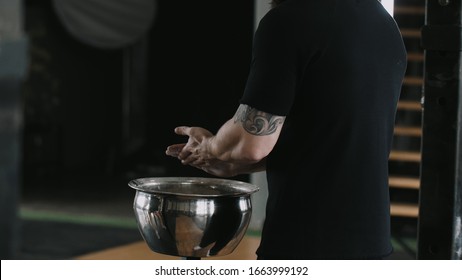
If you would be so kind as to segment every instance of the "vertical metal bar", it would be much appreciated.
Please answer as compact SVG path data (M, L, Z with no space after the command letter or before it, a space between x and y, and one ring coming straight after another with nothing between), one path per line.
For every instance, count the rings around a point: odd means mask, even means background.
M462 73L462 55L459 55L459 76L458 101L459 99L458 108L457 124L456 153L455 175L454 198L453 232L452 249L452 259L462 260L462 83L461 79ZM461 17L461 27L462 25L462 15Z
M419 198L418 245L417 259L460 259L461 241L460 225L461 211L461 134L462 125L461 118L462 105L461 76L462 71L461 54L462 39L461 28L461 0L427 0L425 25L422 29L422 45L425 51L423 100L424 100L421 174L421 186Z
M123 80L122 113L122 139L124 146L128 143L130 136L130 111L131 107L130 105L131 101L130 96L131 98L131 81L132 77L131 68L132 54L131 45L123 50Z
M140 149L145 144L146 138L146 127L147 109L146 105L147 91L147 65L149 46L148 38L146 35L133 44L127 47L123 51L123 75L122 122L122 134L124 151L124 155L128 155Z
M0 7L0 259L7 259L14 258L20 245L19 232L18 208L20 193L20 176L21 172L20 163L21 155L22 121L21 98L20 94L21 82L25 74L27 66L26 56L27 48L27 41L22 34L22 0L0 0Z
M20 167L21 147L20 143L22 122L19 98L20 82L18 78L0 78L0 90L1 94L0 101L0 259L8 259L14 257L20 241L18 237L19 233L18 208L20 192ZM5 47L1 43L0 47Z

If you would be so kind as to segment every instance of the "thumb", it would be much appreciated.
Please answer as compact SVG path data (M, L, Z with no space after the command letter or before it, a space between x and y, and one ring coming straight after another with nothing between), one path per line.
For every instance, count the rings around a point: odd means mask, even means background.
M190 134L190 127L186 126L180 126L175 128L174 132L179 135L189 136Z

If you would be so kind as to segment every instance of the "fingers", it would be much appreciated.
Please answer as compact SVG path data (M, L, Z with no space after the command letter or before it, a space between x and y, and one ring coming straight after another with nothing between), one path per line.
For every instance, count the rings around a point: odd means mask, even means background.
M166 152L166 156L167 155L174 157L178 157L180 153L186 144L182 143L184 144L175 144L167 147L165 154Z
M183 164L188 165L195 161L199 158L197 151L197 150L192 149L188 148L189 149L185 148L179 153L178 158Z
M166 152L165 150L166 155L179 158L180 159L187 156L187 153L183 150L187 143L184 143L180 144L175 144L167 147ZM184 126L179 126L174 129L174 132L179 135L188 136L189 136L190 131L190 127Z
M174 131L177 135L188 136L189 138L187 143L180 144L176 144L168 146L165 153L170 156L175 157L180 160L182 164L186 165L190 165L196 167L200 169L204 168L205 162L203 158L201 158L198 148L201 141L204 137L212 136L212 133L207 130L197 127L179 126L174 129Z
M188 164L196 160L195 158L191 157L192 153L189 151L185 149L186 143L181 143L183 144L175 144L167 147L166 152L165 150L166 155L170 156L175 157L182 161L183 164Z
M179 135L188 136L190 136L190 132L191 128L187 126L179 126L174 129L174 132Z

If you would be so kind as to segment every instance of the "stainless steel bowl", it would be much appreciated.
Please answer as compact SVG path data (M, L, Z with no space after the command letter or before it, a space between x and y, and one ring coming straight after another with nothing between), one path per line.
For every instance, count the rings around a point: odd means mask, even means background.
M247 183L233 180L223 179L192 177L156 177L154 178L141 178L130 181L129 186L136 190L134 202L134 210L139 229L142 236L152 251L159 253L176 256L200 258L210 256L221 256L232 253L244 236L250 221L252 209L251 194L259 190L257 186Z

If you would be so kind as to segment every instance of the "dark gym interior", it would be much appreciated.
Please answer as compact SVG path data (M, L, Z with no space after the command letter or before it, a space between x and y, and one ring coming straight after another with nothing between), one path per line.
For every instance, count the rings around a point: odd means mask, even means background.
M201 125L215 132L234 112L244 88L250 64L255 11L254 0L218 1L156 0L154 16L148 30L130 44L98 47L80 40L63 23L52 0L9 0L4 4L21 3L21 15L11 20L21 26L20 35L3 42L0 36L0 62L6 60L1 56L23 57L23 68L6 75L1 68L20 68L22 63L0 66L0 118L1 168L6 171L0 176L1 196L5 209L1 215L3 244L0 248L2 259L74 259L90 253L142 241L134 218L132 205L135 192L127 184L130 180L142 177L173 176L207 176L203 172L182 165L165 155L165 147L183 139L172 132L177 125ZM438 51L430 36L435 32L431 24L441 25L438 21L460 20L460 2L454 1L447 7L431 7L421 0L395 0L394 17L402 33L408 53L408 65L396 117L395 135L389 162L393 245L395 250L389 259L411 260L416 259L461 258L452 251L461 237L453 234L452 217L461 216L462 192L460 168L462 155L460 149L462 124L460 119L462 96L459 77L442 77L456 80L449 90L454 100L445 99L436 93L437 102L428 102L428 119L424 118L423 94L426 83L425 73L444 73L444 67L455 68L453 61L460 60L460 49L443 46ZM431 175L439 166L448 170L449 182ZM439 211L445 201L456 201L455 206ZM443 153L430 144L438 141L444 142ZM12 126L7 115L12 110L19 113L13 116L16 126ZM432 198L435 193L444 194L442 202ZM250 230L248 234L258 239L259 230ZM237 176L237 180L250 181L250 176ZM9 43L14 45L11 55L6 53ZM428 93L432 93L433 80L428 83ZM445 222L447 227L440 225L436 220ZM435 139L435 135L442 135L443 140ZM448 124L446 129L437 123ZM430 164L423 167L424 159ZM421 191L425 183L427 192Z

